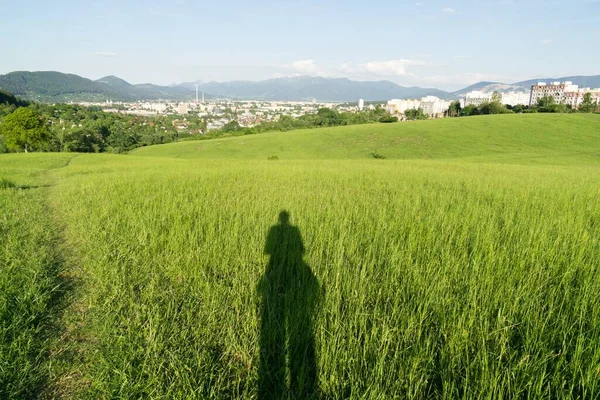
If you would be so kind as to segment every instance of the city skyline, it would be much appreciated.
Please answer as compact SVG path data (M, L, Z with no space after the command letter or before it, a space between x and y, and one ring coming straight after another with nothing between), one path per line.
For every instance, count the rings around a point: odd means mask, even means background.
M150 82L163 85L188 81L262 80L279 77L305 75L368 81L388 80L403 86L435 87L446 90L455 90L480 81L497 81L510 83L533 78L599 74L600 55L592 51L595 38L600 37L600 0L579 0L568 2L533 0L524 4L508 0L490 2L477 0L389 2L369 3L350 1L346 3L306 1L301 3L260 1L249 4L236 0L225 5L203 2L176 1L168 5L155 1L131 1L124 5L112 0L81 4L68 0L55 5L36 0L28 4L13 4L1 29L0 34L11 38L0 66L0 75L17 70L54 70L95 79L112 74L133 83Z

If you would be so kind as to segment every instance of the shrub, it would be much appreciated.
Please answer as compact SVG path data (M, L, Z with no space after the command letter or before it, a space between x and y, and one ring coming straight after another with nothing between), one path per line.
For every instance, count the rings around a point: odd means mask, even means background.
M398 118L394 116L388 115L389 116L384 116L379 119L379 122L382 123L389 123L398 122Z

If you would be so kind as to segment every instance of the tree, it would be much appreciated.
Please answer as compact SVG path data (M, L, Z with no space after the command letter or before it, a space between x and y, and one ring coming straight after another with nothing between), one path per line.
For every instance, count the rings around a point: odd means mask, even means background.
M321 126L335 126L340 125L340 116L338 112L334 110L327 108L320 108L317 112L318 119L317 124Z
M237 120L232 120L226 124L221 128L224 133L235 132L241 130L241 128Z
M398 122L398 118L396 116L386 115L385 115L379 118L379 120L380 123L389 123Z
M507 109L511 110L515 113L521 113L524 111L525 107L525 106L518 104L517 105L511 106L507 106Z
M23 150L27 153L30 150L38 148L47 143L50 137L48 127L45 123L40 114L28 107L22 107L17 109L12 113L5 117L4 122L0 127L0 131L4 136L4 140L8 148L14 150Z
M478 109L479 109L479 114L483 115L496 114L503 114L511 112L499 102L497 101L493 101L491 102L485 102L480 105Z
M12 105L16 107L25 107L29 105L29 103L20 99L16 98L13 94L7 91L3 90L0 89L0 104L8 105Z
M462 109L459 101L452 101L449 107L448 114L451 117L457 117L461 115L461 111Z
M424 113L422 108L417 108L419 109L410 109L405 111L404 114L407 119L412 120L423 120L428 118L428 115Z
M550 96L546 96L539 99L537 104L537 108L539 112L544 113L564 113L568 111L567 106L563 103L556 103L554 97Z
M476 105L471 104L466 106L465 106L462 111L462 115L467 116L479 115L479 111Z
M595 105L592 99L592 95L588 92L589 93L585 93L583 100L583 101L579 107L579 111L583 112L590 113L594 111Z
M101 132L83 128L84 129L77 129L70 132L64 137L64 147L67 151L76 152L100 152L106 146Z
M542 109L543 108L547 108L555 104L556 104L556 102L552 96L545 96L540 99L538 99L538 103L537 104L538 108Z
M496 103L501 104L502 98L502 96L498 91L494 91L491 97L491 101L492 103Z

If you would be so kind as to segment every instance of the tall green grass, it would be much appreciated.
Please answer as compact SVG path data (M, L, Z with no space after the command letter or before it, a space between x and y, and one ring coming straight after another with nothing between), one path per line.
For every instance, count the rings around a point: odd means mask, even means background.
M291 213L291 224L299 228L306 250L303 260L317 280L322 299L312 317L318 375L316 388L322 398L595 398L599 395L600 339L599 282L600 228L600 170L596 164L582 167L486 165L457 162L399 161L229 161L196 163L127 157L92 156L78 159L56 176L64 182L52 194L69 228L69 244L81 251L81 278L85 283L84 343L81 363L72 367L82 375L75 390L77 397L228 398L257 398L260 379L261 336L264 295L259 288L270 259L264 252L268 232L284 209ZM301 333L287 326L287 342Z
M53 338L58 329L55 324L65 286L59 275L61 271L61 258L57 250L58 240L57 230L49 217L49 210L46 203L46 191L43 173L47 168L63 166L70 156L31 155L30 157L4 156L0 159L0 176L5 175L11 178L0 178L0 398L31 398L40 394L51 375L48 358Z
M191 159L251 159L266 160L274 155L280 159L373 159L375 155L388 159L426 159L469 160L477 162L497 162L517 164L578 164L600 160L600 142L597 135L600 130L600 115L578 114L524 114L483 116L388 124L372 124L281 132L277 132L203 141L185 142L141 148L134 151L135 155Z
M1 213L0 326L0 397L125 398L193 398L472 399L521 398L594 399L600 397L600 198L599 119L595 116L521 116L515 115L269 134L141 149L130 156L82 155L68 161L59 155L14 155L0 158L0 175L15 184L0 190ZM63 275L74 281L64 313L53 305L57 289L65 291Z

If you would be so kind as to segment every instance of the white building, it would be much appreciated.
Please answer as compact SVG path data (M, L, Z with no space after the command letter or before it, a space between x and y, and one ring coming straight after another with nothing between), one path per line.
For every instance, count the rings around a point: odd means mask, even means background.
M518 105L529 105L530 94L523 92L516 92L512 91L514 92L509 92L501 93L501 103L505 105L515 106Z
M431 116L435 118L439 117L443 117L445 113L449 108L450 102L442 100L437 97L433 96L427 96L421 99L421 108L423 109L423 113Z
M142 104L142 108L146 110L154 111L158 113L163 113L167 110L167 105L163 103L152 103L148 102Z
M364 99L359 99L358 105L359 111L363 111L364 107Z
M530 98L529 105L535 105L541 98L551 96L549 97L553 97L556 103L563 103L565 99L565 92L575 92L578 90L578 86L573 84L569 80L564 82L552 82L549 84L545 82L539 82L531 87Z
M386 109L390 114L404 114L405 111L411 109L417 109L421 107L420 100L412 99L392 99L387 102Z
M472 91L465 94L465 98L461 102L461 107L465 107L470 105L479 106L484 103L490 102L492 98L492 94L479 91Z
M425 114L435 117L442 117L449 107L450 102L438 98L434 96L428 96L419 100L417 99L392 99L387 102L386 109L390 114L403 115L408 110L421 108Z
M579 88L578 85L574 85L569 81L563 82L551 82L553 83L539 82L535 85L532 85L530 95L530 100L529 105L535 105L538 101L540 99L547 96L553 97L556 103L563 103L571 106L574 108L578 108L583 101L584 97L587 93L590 93L592 97L592 102L600 102L600 88L593 89L589 88Z
M589 88L578 88L577 90L569 92L565 92L563 96L564 98L564 103L571 106L573 108L578 108L582 103L586 94L589 93L591 94L592 103L600 104L600 88L593 89Z
M184 115L188 114L189 108L187 103L179 103L179 105L177 107L177 113L180 114Z
M460 103L463 108L469 105L473 105L478 107L484 103L491 102L493 97L494 93L489 93L478 91L473 91L466 94L464 99L461 99ZM529 103L530 94L523 92L513 92L498 93L500 96L500 102L505 105L509 105L513 106L518 105L528 105Z

